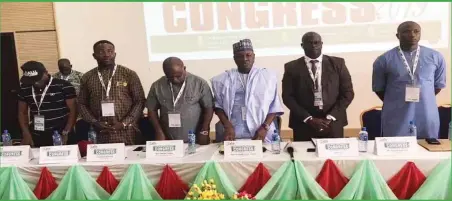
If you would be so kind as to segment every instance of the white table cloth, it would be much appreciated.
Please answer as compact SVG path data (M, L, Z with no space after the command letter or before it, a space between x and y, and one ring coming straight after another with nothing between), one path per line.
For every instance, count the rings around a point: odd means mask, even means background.
M223 155L219 154L219 144L209 144L211 145L198 146L196 154L190 155L186 155L182 158L166 158L159 160L145 160L145 152L132 151L139 146L130 146L126 147L126 160L122 163L100 163L88 162L84 159L80 159L79 163L75 164L60 164L42 165L38 164L39 158L39 149L33 149L34 158L27 164L17 165L20 173L32 190L38 182L42 167L47 167L53 175L58 184L71 165L80 165L89 172L93 178L97 178L101 172L104 166L107 166L116 178L120 181L130 164L141 164L148 177L154 185L158 182L164 166L168 163L182 179L186 183L191 184L195 177L206 161L213 160L218 162L226 173L236 189L240 188L259 163L262 162L272 175L285 161L291 160L289 156L285 151L280 154L272 154L270 151L265 152L263 159L253 160L229 161L224 159ZM417 153L403 156L377 156L373 153L374 141L369 141L368 153L360 153L359 157L351 157L331 158L336 164L346 177L350 177L355 169L356 165L362 160L368 159L373 161L385 180L389 179L403 167L409 161L414 162L419 169L427 176L434 167L441 161L451 157L451 152L430 152L419 146ZM294 142L293 144L295 151L294 156L295 160L299 160L315 178L318 174L327 158L318 158L315 153L307 152L307 148L315 148L311 142ZM271 146L265 145L269 150ZM284 147L285 143L280 146Z

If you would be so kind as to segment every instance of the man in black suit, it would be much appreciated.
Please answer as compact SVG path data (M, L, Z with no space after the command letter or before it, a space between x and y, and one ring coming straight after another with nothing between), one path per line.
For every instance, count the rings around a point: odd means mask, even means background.
M305 53L305 56L289 62L285 64L285 70L282 82L282 96L284 104L290 109L289 127L293 129L293 135L294 141L309 141L313 138L342 138L344 134L343 128L348 124L346 110L354 98L354 94L352 80L343 58L322 55L322 47L323 43L320 35L314 32L309 32L302 36L302 47Z

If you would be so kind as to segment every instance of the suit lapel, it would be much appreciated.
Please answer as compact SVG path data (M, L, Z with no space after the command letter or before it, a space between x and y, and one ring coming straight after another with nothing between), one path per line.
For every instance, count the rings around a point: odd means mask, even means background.
M331 75L330 68L333 65L330 63L330 59L326 56L324 55L322 59L322 84L321 82L322 88L322 97L325 101L327 99L328 91L327 92L328 87L327 87L329 83L330 75Z
M310 76L307 65L303 56L299 60L299 66L301 66L300 72L301 76L301 77L304 81L307 86L312 89L314 88L313 81L312 83L312 78Z

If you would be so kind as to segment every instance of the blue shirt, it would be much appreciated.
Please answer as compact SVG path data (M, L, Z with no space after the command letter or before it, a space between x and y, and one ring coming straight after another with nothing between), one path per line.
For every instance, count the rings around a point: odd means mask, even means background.
M441 89L446 87L446 63L442 55L438 52L427 47L421 46L418 66L414 73L415 81L420 87L420 96L419 102L405 102L405 93L407 85L411 83L411 78L408 71L404 65L403 59L400 57L398 47L392 49L377 58L373 65L372 88L374 92L385 91L382 112L382 136L386 137L397 136L408 136L409 122L413 120L417 128L417 137L421 139L426 138L437 138L439 133L439 127L440 123L438 110L436 102L435 89ZM412 59L415 55L408 52L403 52L411 68L413 63Z

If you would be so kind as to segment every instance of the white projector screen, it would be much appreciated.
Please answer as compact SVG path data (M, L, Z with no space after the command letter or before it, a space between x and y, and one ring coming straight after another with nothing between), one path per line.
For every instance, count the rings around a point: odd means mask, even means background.
M54 6L60 57L70 58L75 70L86 72L97 65L92 56L92 46L97 40L106 39L115 43L117 55L116 60L118 64L124 65L138 73L146 95L154 81L163 76L162 60L170 56L176 56L182 59L189 72L208 80L228 69L237 68L233 60L232 44L243 38L252 38L256 54L255 66L272 69L277 73L278 79L282 79L285 63L303 56L303 52L300 46L301 36L308 31L317 31L324 38L324 53L344 58L351 75L355 94L355 98L347 110L349 128L360 128L360 112L382 104L371 88L372 64L379 55L397 45L396 30L399 23L408 20L419 22L422 28L421 44L433 48L441 53L447 61L447 88L437 95L437 104L450 103L451 92L450 83L450 3L373 3L369 2L349 3L317 3L311 2L295 3L253 3L179 2L175 3L109 2L55 2ZM284 106L283 129L288 129L289 110ZM219 120L215 115L210 128ZM278 82L278 93L281 94L281 83Z
M143 4L149 56L149 62L161 61L170 56L176 55L186 60L215 59L231 58L231 48L233 43L244 38L251 38L257 56L277 56L300 55L300 49L299 43L302 34L311 31L316 31L323 37L324 45L324 53L328 54L354 52L373 51L385 51L397 45L397 40L394 33L397 25L406 20L411 20L420 23L423 29L422 44L434 48L447 48L449 43L448 31L449 27L449 3L410 2L406 3L373 3L369 2L343 3L287 3L279 2L275 3L259 2L236 3L196 2L155 2Z

